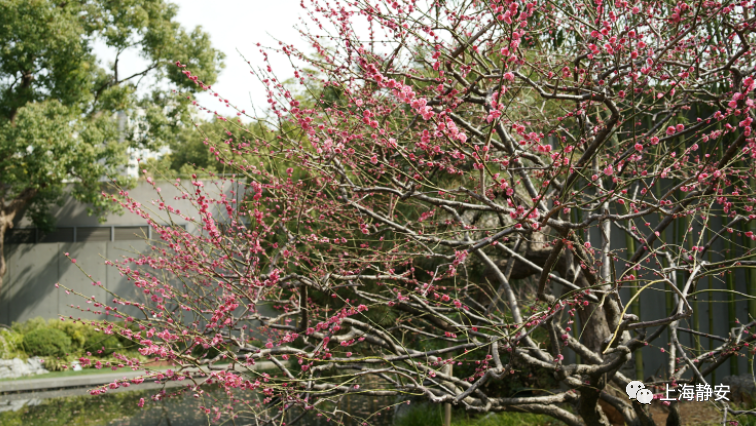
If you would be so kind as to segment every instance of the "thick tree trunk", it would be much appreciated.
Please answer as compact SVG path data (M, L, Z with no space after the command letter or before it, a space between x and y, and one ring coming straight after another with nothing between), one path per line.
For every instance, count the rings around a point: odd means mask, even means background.
M583 344L595 352L603 352L602 346L611 334L613 322L615 327L620 313L616 301L607 297L603 308L594 302L578 311L581 323L585 325L585 331L580 339ZM583 288L587 288L591 286L584 273L580 273L581 268L570 250L563 250L561 255L554 268L557 273L567 281L572 282ZM514 268L508 268L511 257L498 258L495 262L498 269L509 274L508 279L515 280L523 279L540 273L538 270L522 262L514 261ZM523 257L539 267L543 267L552 249L533 242L528 242L516 252ZM485 265L485 277L491 282L497 282L494 268ZM610 322L607 317L607 313L617 317ZM605 286L602 290L608 290L609 286ZM488 297L488 301L494 299ZM579 274L576 279L575 274Z
M605 387L606 383L605 379L602 377L598 379L598 383L592 383L593 387L586 386L585 388L581 390L581 395L578 404L578 413L587 425L604 426L610 426L610 422L598 402L601 390Z
M680 426L681 422L678 404L671 404L669 407L669 414L666 421L666 426Z

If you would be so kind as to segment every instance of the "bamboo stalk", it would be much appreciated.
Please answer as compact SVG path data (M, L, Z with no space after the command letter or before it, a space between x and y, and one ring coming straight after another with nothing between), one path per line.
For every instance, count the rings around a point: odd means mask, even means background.
M751 295L756 295L756 271L750 268L746 269L748 284L748 293ZM748 313L750 318L746 319L750 322L754 315L756 317L756 300L750 299L748 302ZM744 236L746 239L746 247L748 247L750 253L753 253L756 248L756 241L750 238ZM749 230L756 233L756 222L752 221L748 225ZM748 374L754 375L753 360L748 365ZM756 187L756 179L751 179L750 183L752 187Z
M452 408L451 403L444 403L444 409L443 426L451 426ZM445 366L445 374L451 376L453 371L453 365L450 363Z
M708 308L708 334L714 334L714 306L713 295L714 283L713 276L709 275L708 280L708 287L711 291L707 294ZM708 348L711 352L715 347L715 343L713 339L709 337L708 342ZM716 371L714 370L711 374L711 383L716 383ZM708 262L712 263L712 250L707 251ZM711 232L707 227L706 241L709 241Z
M579 316L578 314L573 317L573 325L572 330L573 336L576 340L580 341ZM571 219L573 215L574 217L573 223L582 223L582 216L580 208L574 208L570 210ZM581 363L581 355L576 353L576 363L579 364ZM582 237L582 235L579 236Z
M687 225L683 216L678 216L676 221L674 241L679 245L681 256L677 263L681 264L683 255L682 252L685 248L685 244L687 232ZM684 271L680 270L675 273L676 277L676 284L678 288L684 285L687 279ZM670 365L676 368L676 363L674 354L677 348L671 347L670 350ZM675 333L674 338L679 340L676 327L669 327L670 333ZM676 193L676 199L680 200L683 196L682 192L678 190ZM668 334L668 341L669 343L673 342L673 336ZM674 374L674 371L669 371L670 375Z
M698 299L698 296L694 296L694 299L692 303L693 311L693 328L700 331L700 314L699 310L700 306ZM697 355L702 353L702 348L700 338L694 334L690 334L690 337L692 345L690 346L694 347ZM692 235L689 241L689 249L692 251L693 246L695 245ZM691 220L690 226L693 227L693 221Z
M636 379L642 381L644 374L642 350L641 347L634 352L635 369ZM635 253L635 240L630 234L625 233L626 246L629 254ZM633 314L640 318L641 316L641 301L640 297L635 304L631 308ZM631 298L635 297L638 291L637 285L639 284L634 280L628 284L630 284L630 290ZM628 220L628 229L632 229L632 226ZM629 207L626 209L629 214Z
M726 286L728 290L728 301L727 305L728 309L728 320L730 330L737 325L737 313L735 297L735 278L732 271L726 271ZM738 357L731 357L728 361L730 364L730 374L734 376L739 375ZM726 238L726 256L733 257L734 251L734 245L731 238ZM725 229L723 232L727 232Z

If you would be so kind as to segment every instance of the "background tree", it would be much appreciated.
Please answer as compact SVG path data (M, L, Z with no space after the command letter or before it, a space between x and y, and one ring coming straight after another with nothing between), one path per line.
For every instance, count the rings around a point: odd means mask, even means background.
M312 0L308 15L320 31L304 35L318 54L310 55L288 44L278 49L295 63L295 79L316 97L305 105L262 63L257 73L267 88L274 132L253 137L207 141L221 163L236 166L245 193L218 193L197 178L182 188L198 212L181 212L183 219L196 221L200 235L163 225L143 206L128 198L114 200L149 219L159 238L153 254L113 264L149 296L132 302L120 299L116 316L137 315L147 333L122 332L143 345L142 353L188 366L232 359L244 369L259 361L272 361L282 375L249 379L221 365L207 379L229 390L234 408L215 406L218 414L254 416L256 423L294 423L300 410L313 410L340 421L350 414L328 405L344 395L386 396L411 395L433 403L449 403L469 412L515 411L545 414L571 425L655 425L648 406L628 399L624 392L629 381L648 379L632 360L642 348L653 347L666 362L645 384L660 396L668 385L716 386L711 377L718 367L753 354L752 316L735 297L753 301L755 289L736 284L754 264L750 232L736 229L754 220L754 73L752 4L728 2L540 2L539 1L345 2L337 8ZM714 304L714 293L734 309L724 330L698 322L702 299ZM641 294L664 294L666 307L636 309ZM668 424L680 424L678 404L671 404ZM157 215L179 215L161 198ZM218 350L213 358L195 356L197 348ZM511 387L511 383L528 379L531 392ZM734 413L722 398L713 403L727 415ZM703 349L701 336L713 346Z
M146 171L146 175L155 179L172 180L176 178L187 178L194 174L203 178L213 175L223 175L236 173L238 168L234 166L229 166L220 162L221 150L209 149L220 141L230 142L253 139L257 137L267 138L271 129L263 120L257 120L247 125L242 125L238 123L228 123L234 119L230 117L222 117L211 121L198 120L192 125L181 128L174 139L166 144L171 150L164 155L145 161L142 167Z
M177 6L162 0L139 0L54 2L47 0L1 0L0 5L0 128L0 253L6 231L27 211L33 223L44 231L49 231L55 222L48 214L48 206L59 199L66 185L72 184L71 196L92 206L92 213L100 213L111 206L99 196L104 181L114 178L123 184L126 178L119 175L119 167L126 163L125 149L129 146L156 148L175 138L175 134L187 120L190 102L186 95L204 89L214 82L222 65L223 54L212 47L208 35L199 28L186 32L176 21ZM136 52L148 62L144 69L129 76L120 71L119 61L125 51ZM92 52L96 42L116 51L115 63L103 66ZM202 78L203 84L187 80L176 62L188 65ZM6 269L4 257L0 254L0 285Z

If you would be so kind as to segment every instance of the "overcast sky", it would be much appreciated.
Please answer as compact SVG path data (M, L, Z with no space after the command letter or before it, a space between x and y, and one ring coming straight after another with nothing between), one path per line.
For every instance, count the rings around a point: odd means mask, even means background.
M261 84L250 72L249 66L238 53L242 54L253 64L262 64L262 58L255 43L270 46L277 45L277 40L302 46L300 36L294 27L304 15L299 0L217 0L210 2L206 0L170 0L179 6L178 21L189 32L199 25L210 35L212 45L226 54L225 65L213 89L233 104L250 112L251 101L259 108L265 106L265 93ZM119 62L119 74L126 75L141 71L146 63L134 53L124 54ZM276 73L282 80L293 76L289 63L283 56L278 57L274 55L269 57ZM206 93L197 96L198 102L208 108L216 109L221 106L218 101ZM102 59L105 66L114 59L115 54L102 46L96 46L95 53ZM219 113L231 115L233 110L219 111Z
M283 42L300 45L300 36L294 28L303 12L299 0L217 0L210 2L203 0L173 0L179 7L178 20L188 31L199 25L210 35L212 44L226 54L225 63L226 65L213 89L242 109L249 109L251 105L250 97L258 108L265 105L265 93L261 83L249 73L249 66L238 53L240 53L254 64L263 62L255 43L271 46L277 44L274 38ZM293 76L287 59L281 57L271 56L271 62L281 79ZM198 101L207 108L218 108L219 102L208 95L198 97Z

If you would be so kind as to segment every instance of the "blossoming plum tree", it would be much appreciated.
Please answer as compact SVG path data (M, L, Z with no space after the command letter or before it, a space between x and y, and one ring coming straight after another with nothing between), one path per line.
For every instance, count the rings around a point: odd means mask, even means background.
M230 391L235 404L214 407L214 415L242 416L243 406L260 422L290 423L292 410L312 410L340 422L350 415L326 404L345 395L389 396L408 395L474 412L516 411L546 414L570 425L655 425L648 406L628 400L623 390L631 380L645 379L640 349L650 345L667 358L661 372L646 384L660 391L668 383L709 384L716 368L751 354L753 303L736 301L736 297L753 300L754 178L754 4L727 0L651 1L339 1L302 0L309 20L303 33L316 53L287 44L260 50L266 62L271 51L290 57L300 92L281 82L267 62L252 71L268 89L270 132L207 142L210 152L238 174L231 180L244 191L208 190L206 181L175 182L198 211L176 211L167 199L156 200L155 213L123 194L112 199L150 222L156 236L151 255L111 262L145 294L145 300L115 299L108 316L139 322L142 331L120 330L142 345L142 354L174 362L180 367L162 380L182 379L185 366L214 365L205 378L191 377L191 393L212 382ZM727 334L721 336L699 316L714 292L723 295L731 307ZM536 377L549 391L517 393L507 384ZM666 300L666 309L640 309L640 295L654 291ZM260 375L252 366L265 360L281 372L278 377ZM193 220L202 231L194 234L165 224ZM238 134L242 123L218 117ZM748 278L746 291L733 281L736 275ZM680 419L676 404L670 405L672 423Z

